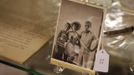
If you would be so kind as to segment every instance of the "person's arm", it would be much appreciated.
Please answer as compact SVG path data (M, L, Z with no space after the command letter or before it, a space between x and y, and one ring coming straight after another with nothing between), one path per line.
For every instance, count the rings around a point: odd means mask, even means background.
M60 36L61 38L62 31L60 31L57 37L57 41L59 38Z
M89 49L92 51L96 50L98 45L98 39L94 36L96 35L93 35L90 47Z
M64 32L60 31L57 37L56 41L57 45L63 46L64 48L64 46L61 40L60 39L62 35L62 33Z
M71 31L70 30L67 34L67 39L65 43L64 42L64 47L65 49L70 41L70 35Z

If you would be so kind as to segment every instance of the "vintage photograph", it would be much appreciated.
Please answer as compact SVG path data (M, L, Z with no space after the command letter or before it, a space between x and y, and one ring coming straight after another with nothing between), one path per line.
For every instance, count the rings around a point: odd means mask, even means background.
M99 8L99 7L82 4L67 0L62 0L61 8L60 9L58 21L53 44L53 50L52 54L51 63L56 65L65 67L69 68L69 66L75 66L79 67L83 69L92 69L94 64L94 63L95 54L98 48L99 41L102 25L103 20L104 10L103 8Z

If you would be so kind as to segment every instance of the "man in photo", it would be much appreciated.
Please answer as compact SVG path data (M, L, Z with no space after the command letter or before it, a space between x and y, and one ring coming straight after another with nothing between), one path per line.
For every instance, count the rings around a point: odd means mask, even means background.
M93 64L94 56L94 52L96 51L93 51L97 48L97 44L96 42L96 47L95 47L91 49L92 42L95 40L96 40L96 38L92 31L91 30L92 25L90 21L86 21L85 24L85 28L83 32L82 30L80 42L81 44L81 53L80 51L78 61L80 64L81 65L86 68L92 68Z
M67 59L68 55L66 54L65 53L65 48L66 50L65 45L68 40L68 33L71 27L71 25L68 21L63 28L59 33L57 37L56 46L55 47L55 51L54 58L65 61L67 61Z

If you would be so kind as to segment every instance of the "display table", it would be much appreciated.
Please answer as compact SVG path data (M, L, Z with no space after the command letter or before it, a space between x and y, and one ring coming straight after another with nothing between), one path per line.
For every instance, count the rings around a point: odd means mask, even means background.
M3 63L8 65L19 69L27 72L33 75L59 75L55 72L54 71L54 70L56 66L52 65L48 62L50 62L50 56L52 43L51 43L53 38L51 38L39 51L30 58L23 64L20 65L18 64L9 63L9 62L0 61L0 63ZM64 75L81 75L82 73L75 72L71 70L66 69L63 71L64 72L60 74Z

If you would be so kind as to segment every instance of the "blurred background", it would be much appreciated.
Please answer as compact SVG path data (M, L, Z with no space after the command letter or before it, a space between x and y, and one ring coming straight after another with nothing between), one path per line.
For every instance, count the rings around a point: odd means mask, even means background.
M48 38L48 42L44 44L44 46L21 66L17 64L13 64L9 62L8 63L6 62L0 61L0 75L44 75L81 75L82 73L72 71L72 70L65 69L62 73L57 73L53 70L57 67L56 66L49 64L51 51L52 46L53 38L54 33L58 15L58 13L61 1L59 0L0 0L0 24L16 25L28 25L33 24L43 26L43 27L45 31L44 35ZM107 73L97 73L100 75L134 75L133 68L134 70L134 64L132 56L134 52L132 51L133 49L134 44L132 43L130 45L127 45L127 48L119 48L115 49L112 47L107 46L108 43L115 40L117 36L106 36L104 39L108 41L105 41L105 47L107 51L110 55L110 63L109 72ZM126 11L132 14L133 14L134 6L134 1L132 0L120 0L122 1L114 0L81 0L80 1L86 3L84 2L91 4L89 3L102 7L106 8L108 10L107 14L109 15L111 12L112 8L112 4L116 2L119 2L121 5L122 6L117 9L124 9L119 11L122 12ZM127 33L127 34L129 38L129 42L126 43L129 44L130 40L133 42L134 41L133 38L134 37L132 33ZM126 36L126 34L124 35L123 33L122 37ZM128 15L133 17L131 18L134 18L132 15L130 15ZM133 19L131 19L131 21L132 23ZM127 18L127 20L130 20L130 19ZM118 5L114 7L118 7ZM123 17L122 15L119 17ZM105 26L107 27L107 23ZM116 11L114 14L117 13ZM116 45L117 47L119 46L117 45ZM131 56L129 55L130 53L131 55ZM125 49L127 50L122 50ZM120 53L123 52L125 53ZM79 0L75 0L77 1Z

